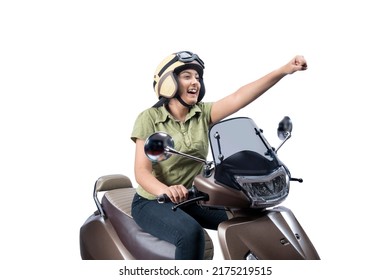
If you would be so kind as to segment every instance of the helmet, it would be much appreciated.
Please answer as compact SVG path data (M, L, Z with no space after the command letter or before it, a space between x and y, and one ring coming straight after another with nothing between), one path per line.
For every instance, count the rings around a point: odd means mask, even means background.
M165 58L158 66L155 72L153 86L156 93L159 99L169 99L177 97L178 85L178 74L182 71L186 69L193 69L197 71L199 75L199 79L201 86L198 98L198 102L202 100L205 94L205 89L203 81L203 74L204 64L202 60L195 54L191 52L187 51L182 51L180 52L174 53Z

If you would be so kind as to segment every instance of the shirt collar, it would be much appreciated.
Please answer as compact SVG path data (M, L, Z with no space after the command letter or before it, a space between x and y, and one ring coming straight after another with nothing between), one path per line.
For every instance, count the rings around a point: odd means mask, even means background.
M158 108L160 112L156 118L155 120L155 124L164 122L169 118L173 118L165 106L162 106ZM196 103L195 105L191 107L185 121L186 121L192 118L192 117L200 115L202 112L200 108Z

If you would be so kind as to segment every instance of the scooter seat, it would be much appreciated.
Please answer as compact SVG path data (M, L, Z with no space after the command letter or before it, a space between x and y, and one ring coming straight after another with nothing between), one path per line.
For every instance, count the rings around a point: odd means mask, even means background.
M102 198L102 206L106 215L111 222L123 244L135 259L144 260L153 260L174 259L175 253L175 246L168 242L161 240L142 230L133 219L131 215L131 205L136 189L134 188L124 188L107 191ZM209 235L204 230L206 243L204 259L213 259L213 244Z

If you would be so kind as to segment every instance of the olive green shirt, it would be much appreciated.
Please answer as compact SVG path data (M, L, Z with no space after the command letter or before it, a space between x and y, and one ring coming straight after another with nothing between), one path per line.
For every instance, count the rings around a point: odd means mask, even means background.
M206 103L200 102L191 108L184 122L178 121L172 116L164 106L157 108L150 108L140 113L135 122L131 137L134 142L138 139L146 140L153 132L162 131L168 133L173 139L175 149L181 152L204 159L207 159L208 149L208 132L211 121L211 111L212 103ZM172 155L169 159L158 163L152 162L153 171L153 175L161 182L168 186L182 184L188 188L192 186L193 179L196 175L200 174L203 168L203 164L194 160L177 155ZM137 191L139 195L148 199L155 199L155 196L147 192L142 186L138 186Z

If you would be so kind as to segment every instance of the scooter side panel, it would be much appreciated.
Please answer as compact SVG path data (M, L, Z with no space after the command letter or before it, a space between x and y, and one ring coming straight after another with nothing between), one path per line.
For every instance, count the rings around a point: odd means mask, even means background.
M80 246L81 258L84 260L116 260L135 259L127 250L119 238L111 224L110 221L103 218L99 215L91 215L80 229Z
M291 211L284 207L279 207L265 211L257 216L245 217L237 217L221 223L218 229L220 242L224 258L237 260L244 259L250 253L258 259L269 260L281 260L320 259L319 256L310 240Z

